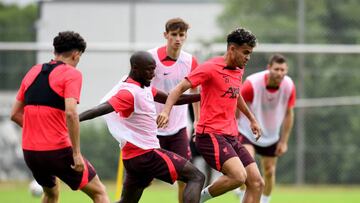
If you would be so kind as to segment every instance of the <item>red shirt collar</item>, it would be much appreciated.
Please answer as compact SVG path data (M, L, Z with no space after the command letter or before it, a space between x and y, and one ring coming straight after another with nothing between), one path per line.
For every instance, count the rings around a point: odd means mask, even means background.
M129 83L134 84L140 87L142 86L141 83L138 82L133 79L129 76L130 77L126 77L128 78L123 82L125 82Z

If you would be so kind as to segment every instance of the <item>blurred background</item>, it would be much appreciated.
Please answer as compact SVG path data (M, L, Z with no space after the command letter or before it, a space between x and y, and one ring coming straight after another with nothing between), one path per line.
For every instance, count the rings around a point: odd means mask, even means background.
M9 121L10 110L22 78L33 64L46 62L52 59L52 39L59 31L72 30L80 33L88 43L88 47L78 66L84 77L83 89L79 108L80 112L97 104L107 91L125 74L129 72L129 55L137 50L145 50L166 44L163 35L165 22L172 17L181 17L191 25L184 50L194 54L201 62L212 56L223 54L226 49L225 39L228 32L237 27L244 27L256 34L259 43L246 68L245 75L265 69L269 57L274 53L284 54L288 58L289 74L294 80L297 88L297 99L295 124L291 135L288 153L279 159L277 174L277 182L281 184L360 185L360 71L360 0L279 0L273 1L251 0L128 0L48 0L44 1L18 0L0 0L0 183L15 180L30 180L31 176L23 161L21 147L21 130ZM81 142L83 154L92 162L103 180L115 180L119 150L117 143L109 134L101 118L81 124Z

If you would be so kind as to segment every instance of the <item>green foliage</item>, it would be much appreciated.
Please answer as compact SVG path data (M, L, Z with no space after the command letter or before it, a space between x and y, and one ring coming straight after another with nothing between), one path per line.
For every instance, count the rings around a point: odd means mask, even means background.
M359 157L360 135L360 110L359 106L337 106L305 109L305 139L306 143L305 156L305 183L349 183L354 184L360 182L360 174L358 168L360 161ZM279 0L275 1L249 0L231 0L224 2L224 10L218 19L219 25L224 29L224 36L220 37L224 41L224 37L228 32L236 27L244 27L254 32L260 43L298 43L298 1ZM290 69L289 74L294 80L296 84L303 83L305 92L298 92L298 98L308 98L354 96L360 95L360 59L358 54L304 54L303 79L299 78L298 56L294 54L286 54ZM360 33L360 14L358 10L360 4L358 0L305 0L305 43L314 44L359 44ZM296 160L296 130L294 129L289 142L289 152L284 156L280 158L277 173L278 182L289 183L295 182ZM269 54L264 54L255 52L246 69L246 75L264 69Z
M24 7L19 7L15 5L5 6L0 1L0 42L16 42L23 41L32 42L36 40L36 36L35 23L37 19L37 5L31 5ZM27 71L36 61L36 53L33 51L0 51L0 90L7 90L19 88L18 87L21 81L20 81L23 77Z
M103 122L99 122L99 119L94 121L88 121L81 124L81 149L82 153L92 164L101 178L102 179L108 179L115 180L117 173L118 161L120 150L118 142L112 137L108 130L106 126Z

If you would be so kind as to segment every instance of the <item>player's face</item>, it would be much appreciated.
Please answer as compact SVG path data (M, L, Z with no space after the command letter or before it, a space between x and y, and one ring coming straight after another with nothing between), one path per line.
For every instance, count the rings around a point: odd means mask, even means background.
M246 66L247 62L250 60L250 56L253 51L253 47L250 46L246 44L241 45L241 46L234 44L232 44L230 48L232 57L233 64L237 66L238 67L242 67Z
M167 32L164 33L164 36L167 40L167 46L172 49L176 50L181 49L187 37L187 32L185 31L180 31L180 29L176 30L175 30Z
M268 66L269 72L269 76L270 80L274 81L276 84L280 84L283 79L287 73L288 71L288 67L286 63L273 63L273 64Z
M155 60L151 59L152 60L148 60L145 62L144 63L142 67L141 72L140 74L142 79L141 83L145 86L147 87L150 86L151 81L155 75L155 72L156 64Z

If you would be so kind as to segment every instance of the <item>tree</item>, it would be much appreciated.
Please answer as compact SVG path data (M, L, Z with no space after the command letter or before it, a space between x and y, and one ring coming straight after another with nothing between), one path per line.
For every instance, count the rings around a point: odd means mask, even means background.
M360 174L358 170L360 159L354 155L359 153L360 139L358 135L360 133L359 122L360 108L356 106L341 106L339 107L326 107L306 109L305 131L306 137L306 173L305 182L310 183L355 183L360 181ZM275 1L247 0L223 1L224 9L218 20L220 26L224 31L224 35L236 27L244 27L255 33L260 43L297 43L297 1L279 0ZM359 0L319 0L315 1L305 0L305 23L306 27L305 38L305 43L346 44L358 44L360 37L360 29L358 25L360 20L360 14L357 9L360 5ZM354 96L360 95L360 60L357 53L353 55L335 54L305 54L305 74L304 79L305 93L302 97L310 98L325 97ZM296 145L293 131L288 154L279 160L278 180L284 182L294 182L295 151ZM264 68L269 54L256 53L256 50L246 70L247 75ZM289 60L290 74L297 84L298 78L296 67L296 54L285 54Z

